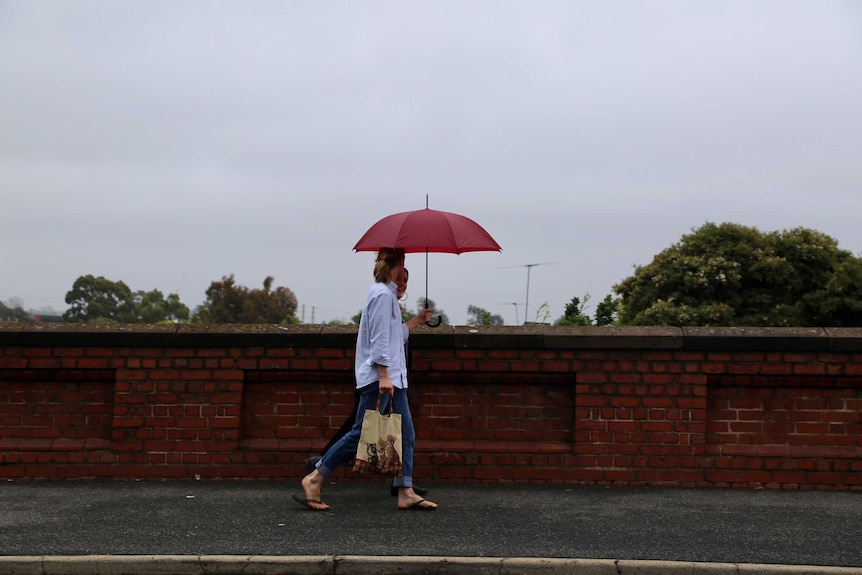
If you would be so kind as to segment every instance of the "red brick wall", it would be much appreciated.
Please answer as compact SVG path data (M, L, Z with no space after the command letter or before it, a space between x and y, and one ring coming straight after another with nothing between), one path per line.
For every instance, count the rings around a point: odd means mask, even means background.
M504 328L446 327L414 331L410 397L417 428L416 475L426 482L582 482L599 484L758 487L793 489L862 489L862 329ZM306 326L89 326L0 324L0 478L296 479L302 475L301 461L321 448L352 409L352 362L355 328ZM369 481L344 468L335 475L342 480Z
M821 485L842 485L846 474L859 473L862 427L862 377L810 376L767 376L755 378L748 376L719 376L710 382L707 437L708 450L721 466L713 475L715 482L733 483L744 476L750 482L769 484L779 480L790 488L814 483Z

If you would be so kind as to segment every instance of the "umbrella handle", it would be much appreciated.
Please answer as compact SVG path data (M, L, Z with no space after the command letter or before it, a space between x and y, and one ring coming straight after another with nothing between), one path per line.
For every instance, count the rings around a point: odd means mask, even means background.
M432 319L431 321L426 321L426 325L433 328L435 328L442 324L442 316L438 314L436 322ZM429 307L428 305L429 301L427 295L427 259L426 260L426 287L425 308ZM427 258L427 253L425 257Z

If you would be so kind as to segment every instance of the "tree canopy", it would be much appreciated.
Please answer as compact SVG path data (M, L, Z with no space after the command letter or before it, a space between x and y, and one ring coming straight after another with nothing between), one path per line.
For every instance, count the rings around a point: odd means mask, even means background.
M214 281L206 291L206 301L196 308L192 321L199 323L300 323L295 316L298 303L295 294L288 288L283 286L272 289L274 279L271 275L265 278L262 289L250 289L235 282L234 274L222 277L221 281Z
M628 325L799 326L862 326L862 262L848 251L839 249L836 240L825 234L802 227L782 231L762 232L756 228L730 223L706 223L654 257L652 263L636 267L633 275L614 286L614 291L621 296L620 322Z
M468 314L467 325L500 326L504 325L504 320L502 316L497 314L494 314L478 306L468 305Z
M618 323L618 316L621 305L620 300L608 294L596 307L595 318L595 325L600 326L606 326Z
M166 299L160 290L134 292L122 281L113 281L101 276L85 275L78 278L74 283L72 289L65 295L65 300L70 306L64 314L64 320L72 322L84 322L155 323L164 321L188 320L190 310L179 299L178 294L169 294Z
M86 323L91 322L114 322L129 323L135 321L134 304L132 293L129 287L122 281L113 281L101 276L85 275L76 279L71 290L65 295L65 302L70 306L64 314L65 321Z
M138 322L149 323L156 323L166 321L189 320L190 312L188 307L180 301L178 294L172 293L165 297L160 290L155 289L149 292L139 291L134 293L135 313Z
M583 304L578 297L573 297L570 303L566 304L564 315L555 322L555 325L568 326L588 326L592 325L592 319L585 313L586 305L590 298L589 294L585 294Z
M613 297L609 294L597 305L594 319L586 314L587 304L590 299L590 294L586 293L582 303L578 297L573 297L570 303L566 305L564 315L555 322L555 325L568 326L605 326L617 323L617 315L620 305L619 299Z
M31 314L23 309L20 305L12 305L12 302L8 305L0 300L0 321L9 322L23 322L30 321L31 317Z

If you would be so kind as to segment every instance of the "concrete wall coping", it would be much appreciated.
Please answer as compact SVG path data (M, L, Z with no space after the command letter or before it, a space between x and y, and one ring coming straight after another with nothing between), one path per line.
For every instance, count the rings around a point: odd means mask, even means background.
M157 555L117 556L107 555L85 556L0 556L0 575L234 575L238 574L249 575L377 575L383 573L417 574L438 573L457 574L532 575L558 574L563 575L861 575L862 568L802 565L723 563L672 561L563 558L383 556L301 556Z
M414 349L467 348L534 349L622 349L744 351L764 351L773 350L807 352L823 351L852 353L862 351L862 328L806 327L769 328L751 327L720 327L624 326L587 327L537 326L443 326L432 329L424 326L412 331L410 341ZM129 324L0 323L0 345L10 346L59 347L99 346L116 347L266 347L341 348L354 346L358 326L244 324Z

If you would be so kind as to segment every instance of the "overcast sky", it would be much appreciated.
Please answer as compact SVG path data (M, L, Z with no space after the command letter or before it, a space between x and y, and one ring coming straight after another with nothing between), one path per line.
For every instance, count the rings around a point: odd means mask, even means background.
M305 322L348 319L362 308L374 257L350 250L371 224L391 213L430 207L466 215L481 224L503 247L502 253L432 254L429 259L429 294L457 325L466 323L468 305L480 306L512 323L525 321L527 267L509 267L537 263L530 274L529 317L546 301L555 321L573 296L592 295L589 314L612 287L691 230L708 221L740 223L768 231L804 226L829 234L854 255L862 253L862 7L858 0L628 1L456 1L398 2L157 0L0 0L0 300L20 299L26 309L67 309L64 298L77 277L88 274L124 281L133 290L176 292L191 309L203 302L209 283L233 272L240 284L259 288L267 274L296 293ZM425 291L425 255L410 254L410 308Z

